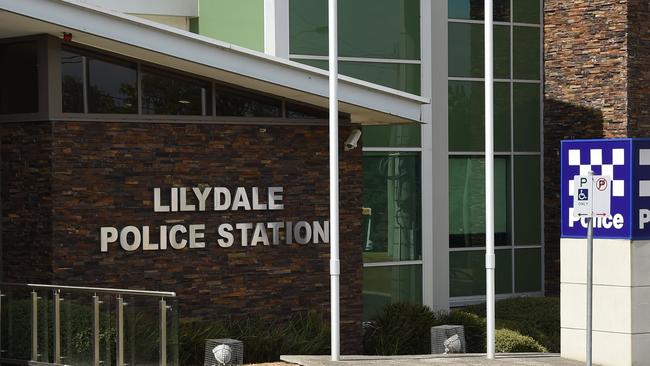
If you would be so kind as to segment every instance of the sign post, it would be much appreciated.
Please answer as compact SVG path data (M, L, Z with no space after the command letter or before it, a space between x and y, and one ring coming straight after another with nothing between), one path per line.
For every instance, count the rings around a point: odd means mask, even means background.
M592 366L592 341L593 277L593 232L594 218L597 216L606 217L610 215L611 201L611 177L601 176L594 176L593 171L589 171L587 175L574 176L574 200L573 215L581 219L586 218L588 222L587 233L587 269L586 330L586 366Z

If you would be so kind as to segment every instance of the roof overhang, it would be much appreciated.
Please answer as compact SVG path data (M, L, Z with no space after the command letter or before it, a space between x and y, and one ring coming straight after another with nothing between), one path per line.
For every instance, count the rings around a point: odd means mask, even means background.
M48 34L59 37L65 32L72 32L74 42L116 53L241 86L327 108L328 104L328 72L323 70L240 47L136 17L98 7L74 0L0 0L0 38L38 34ZM377 124L421 122L422 105L430 103L428 99L345 76L339 75L339 107L341 112L350 114L353 123Z

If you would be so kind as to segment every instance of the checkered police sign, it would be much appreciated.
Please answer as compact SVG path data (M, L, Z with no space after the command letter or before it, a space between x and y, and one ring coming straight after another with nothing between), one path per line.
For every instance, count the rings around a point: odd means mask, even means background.
M561 197L562 237L573 238L587 237L587 217L580 218L573 215L574 206L574 176L587 175L590 170L596 175L611 176L611 208L610 215L594 218L594 238L650 239L650 139L603 139L601 140L567 140L561 142Z

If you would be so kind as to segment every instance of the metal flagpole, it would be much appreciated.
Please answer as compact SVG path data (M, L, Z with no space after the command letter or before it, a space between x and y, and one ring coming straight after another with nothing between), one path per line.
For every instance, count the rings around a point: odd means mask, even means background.
M485 0L484 5L485 22L484 29L484 40L485 50L484 54L485 78L485 181L486 211L485 215L486 229L486 254L485 258L486 278L486 307L487 329L487 359L494 359L495 355L495 285L494 281L495 275L494 232L494 170L493 141L493 0Z
M340 361L340 330L339 285L340 268L339 255L339 199L338 124L338 66L337 62L338 56L337 21L337 0L328 0L329 55L329 158L330 200L330 267L331 289L331 361Z

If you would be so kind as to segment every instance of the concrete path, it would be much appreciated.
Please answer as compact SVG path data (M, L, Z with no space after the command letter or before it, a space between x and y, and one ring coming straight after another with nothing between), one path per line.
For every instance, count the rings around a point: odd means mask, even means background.
M281 356L281 360L286 362L303 366L373 366L377 365L398 366L450 365L465 366L517 365L520 366L580 366L585 364L581 362L563 359L557 354L523 353L518 354L500 354L493 360L486 359L484 354L448 355L387 356L342 356L340 362L336 362L330 361L330 356Z

